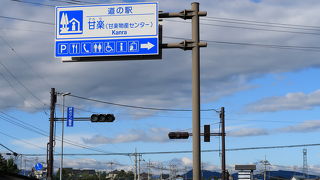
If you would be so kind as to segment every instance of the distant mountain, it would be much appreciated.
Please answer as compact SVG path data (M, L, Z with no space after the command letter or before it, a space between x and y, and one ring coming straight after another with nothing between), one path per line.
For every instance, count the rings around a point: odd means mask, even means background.
M276 177L286 179L290 179L294 176L303 176L304 174L300 172L290 171L279 170L277 171L267 171L267 179L273 178ZM254 175L255 178L259 179L263 179L263 174L258 174ZM308 178L319 178L319 176L313 175L308 175Z
M206 178L206 179L209 178L216 177L221 178L221 173L217 172L214 172L206 170L202 170L202 176ZM185 177L186 174L187 179L192 179L193 175L193 174L192 170L189 171L185 174L181 176Z
M270 180L270 178L274 178L276 177L282 179L290 179L294 176L303 176L303 173L299 172L291 171L277 170L279 171L267 171L267 179ZM215 177L220 178L221 178L221 173L219 172L214 172L206 170L204 170L203 169L202 174L206 179ZM193 174L191 169L190 171L183 175L181 176L185 177L185 175L186 175L188 179L192 179ZM263 179L263 174L256 174L255 173L254 178L259 179ZM235 173L231 175L234 179L235 180L237 180L238 179L238 175L239 174ZM320 178L320 176L313 175L309 175L308 178Z

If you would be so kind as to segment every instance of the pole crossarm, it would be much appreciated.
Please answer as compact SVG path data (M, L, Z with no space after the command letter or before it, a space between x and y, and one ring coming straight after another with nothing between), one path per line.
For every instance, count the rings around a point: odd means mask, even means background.
M222 134L224 133L210 133L210 136L221 136L226 135L226 133ZM200 136L204 136L204 133L200 133ZM192 136L192 133L189 133L189 136Z
M197 14L194 13L197 13L193 10L182 10L184 11L173 13L163 12L159 12L159 18L174 18L178 17L184 19L184 20L189 19L193 19L191 18ZM200 16L206 16L207 14L207 12L205 11L200 11L196 12L199 13L196 15Z
M185 40L179 43L165 43L161 44L161 48L179 48L185 50L192 50L193 47L198 47L196 46L203 47L207 47L207 42L203 42L195 43L194 41L190 40Z
M90 121L90 117L77 117L79 118L74 118L74 121ZM54 121L68 121L64 118L54 118Z

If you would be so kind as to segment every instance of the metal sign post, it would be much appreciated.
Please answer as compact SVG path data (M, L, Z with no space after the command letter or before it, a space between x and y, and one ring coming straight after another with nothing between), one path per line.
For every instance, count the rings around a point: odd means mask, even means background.
M186 50L192 50L192 124L193 146L193 180L201 180L201 149L200 142L201 144L200 137L200 47L206 47L208 43L200 42L199 23L199 16L206 16L207 12L203 11L199 11L199 3L193 2L191 6L192 6L191 10L185 10L181 12L177 13L161 13L160 17L164 18L179 17L185 19L192 19L192 40L188 41L186 40L180 43L176 44L165 44L161 47L166 48L180 48Z

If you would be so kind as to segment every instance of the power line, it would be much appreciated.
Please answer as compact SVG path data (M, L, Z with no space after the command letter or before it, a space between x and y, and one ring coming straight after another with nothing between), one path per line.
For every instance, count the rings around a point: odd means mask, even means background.
M73 0L67 0L69 1L63 0L49 0L51 1L62 2L70 4L79 4L80 5L85 3L88 4L100 4L97 2L91 2L87 1Z
M30 4L44 6L50 7L54 7L56 6L52 5L40 3L33 2L20 0L10 0L12 1L21 3Z
M0 135L1 134L5 136L9 137L13 139L17 139L16 140L21 142L25 144L32 145L30 146L36 147L40 149L46 150L46 148L44 148L36 144L31 143L20 139L16 137L10 135L0 131Z
M232 23L250 25L261 26L274 27L291 29L310 30L319 30L319 26L298 25L293 24L279 23L268 22L256 21L239 19L212 17L205 17L204 20L210 21L214 21L228 23ZM206 25L210 25L224 27L245 29L258 30L272 31L279 32L296 33L307 34L320 35L319 33L298 32L292 31L288 31L274 30L268 29L250 28L235 26L220 25L210 24L201 23L201 24ZM62 0L49 0L51 1L68 3L69 4L81 4L85 3L92 4L100 4L98 3L85 1L75 0L66 1ZM30 4L39 5L44 6L55 7L55 5L39 3L32 2L28 1L16 0L11 0L11 1ZM300 27L310 27L308 28L310 29L304 28L297 28ZM182 22L180 21L175 21L178 22ZM314 28L312 29L309 28Z
M80 4L77 2L66 1L60 0L51 0L49 1L59 2L63 2L65 3L78 5Z
M237 45L244 46L251 46L265 48L284 49L288 50L292 50L307 51L318 52L320 51L320 47L312 46L300 46L286 45L268 44L259 44L255 43L239 42L224 41L208 40L203 40L205 41L217 44ZM41 21L37 21L20 18L11 17L5 16L1 16L0 14L0 18L4 18L8 19L24 21L34 23L38 23L50 25L54 25L54 23L50 23ZM164 38L177 39L185 40L186 38L177 37L167 36L163 36ZM178 21L176 22L180 22L182 21Z
M240 151L253 150L272 149L292 148L305 147L320 146L320 143L316 143L318 144L303 144L293 145L273 146L263 146L257 147L237 148L231 148L225 150L227 151ZM137 153L101 153L103 154L91 153L85 154L77 153L79 154L72 153L68 153L63 155L70 156L109 156L113 155L130 156L134 155ZM185 151L173 151L153 152L140 152L137 154L145 155L167 154L181 154L192 153L192 151L187 150ZM21 155L30 156L44 156L47 154L23 154ZM217 149L215 150L202 150L201 152L205 153L212 152L219 152L219 150ZM61 154L55 154L57 156Z
M296 24L280 23L271 22L261 21L249 20L241 19L231 18L217 17L213 17L207 16L202 18L207 19L213 19L228 20L235 21L246 22L255 23L264 24L277 25L290 26L307 27L319 29L320 27L320 26L314 26L306 25Z
M54 25L54 23L44 22L45 21L30 20L22 18L11 17L7 16L0 15L0 18L8 19L13 20L23 21L35 23L45 24L50 25Z
M22 57L16 50L13 46L12 43L10 45L9 41L7 41L4 37L0 35L0 37L3 41L9 48L18 58L20 60L26 64L31 70L32 68L32 72L42 80L48 87L52 87L49 83L49 82L45 80L45 78L38 73L31 65L31 64ZM2 31L2 34L4 34L6 33Z
M174 118L179 119L189 119L193 117L191 116L176 116L166 115L168 116L163 115L159 115L155 114L154 116L153 114L153 118L169 118L176 119ZM97 114L101 113L102 115L102 112L93 111L86 109L74 106L73 104L72 107L74 107L75 110L77 110L85 112L95 114ZM122 113L115 113L118 114L125 116L133 116L136 114L132 113L126 113L120 112ZM211 120L215 118L211 117L207 117L201 116L201 119L206 120ZM58 106L62 107L62 104L56 103L57 106L58 104Z
M278 32L285 33L290 33L299 34L316 35L320 35L320 33L309 32L295 31L284 30L268 29L259 28L251 27L237 26L225 25L217 24L203 23L199 23L203 25L204 25L220 27L230 28L241 29L253 30L262 31ZM188 21L171 20L165 20L167 21L183 23L192 23Z
M279 25L263 24L257 23L245 22L231 21L227 20L213 19L200 19L206 21L210 21L226 23L237 24L241 24L255 26L272 27L279 28L290 29L294 29L310 31L319 31L320 29L320 27L306 28L304 27L306 26L293 26Z
M88 4L100 4L98 3L86 1L74 0L67 1L61 0L51 0L49 1L60 2L76 5L80 5L85 3ZM42 6L50 7L54 7L57 5L47 4L41 3L28 1L22 0L11 0L11 1L27 4L37 5Z
M8 80L4 74L0 72L0 75L9 85L23 100L23 101L27 102L28 104L32 106L36 109L39 109L40 110L40 108L37 107L31 103L27 101L26 101L26 97L15 88L9 79ZM41 109L42 110L42 107Z
M8 118L4 116L0 115L0 119L4 120L14 125L18 126L22 128L30 131L41 135L47 137L48 137L48 133L39 128L28 123L22 121L5 113L1 111L0 112L1 113L11 118L11 119ZM106 153L106 151L98 149L99 148L94 148L89 146L80 144L76 142L74 142L65 138L64 137L64 142L70 145L77 147L102 153ZM55 136L58 137L57 141L61 141L59 138L59 136Z
M41 105L46 106L46 104L38 97L23 83L7 68L5 64L0 61L0 65L12 76L10 77L14 77L12 78L16 80L16 82L17 82L25 89L26 89L29 94L41 103ZM45 109L44 107L44 112L46 113ZM1 35L0 38L2 38Z
M307 46L299 46L281 45L265 44L247 43L239 42L235 42L221 41L207 40L207 42L210 42L218 44L225 44L234 45L251 46L267 48L285 49L292 50L310 51L316 52L320 52L320 47L313 46L315 47Z
M224 41L206 40L201 40L203 41L210 42L218 44L236 45L247 46L252 46L266 48L286 49L291 50L312 51L315 52L320 52L320 47L314 46L296 46L284 45L266 44L249 43L243 42L236 42ZM174 39L184 40L187 38L177 37L168 36L164 36L162 37Z
M11 152L16 156L18 154L6 146L0 143L0 147L1 146L7 150Z
M85 100L95 102L111 105L116 106L124 107L128 108L141 109L147 110L162 111L178 111L182 112L189 111L193 111L189 109L176 109L162 108L148 107L138 106L123 104L116 103L104 101L90 98L83 97L71 94L69 96ZM204 109L200 111L214 111L218 112L218 110L214 109Z

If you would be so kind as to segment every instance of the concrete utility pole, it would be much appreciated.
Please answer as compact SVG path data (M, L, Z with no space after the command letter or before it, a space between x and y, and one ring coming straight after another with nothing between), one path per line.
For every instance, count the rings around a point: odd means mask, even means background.
M172 164L168 167L170 167L170 175L169 179L173 180L176 179L176 175L177 171L176 169L176 165Z
M50 133L48 146L48 150L47 167L47 180L52 180L53 178L53 163L54 159L53 154L53 147L54 137L53 139L54 131L54 117L55 113L56 95L55 88L51 88L51 95L50 102L51 100L50 107Z
M141 164L140 166L142 159L141 161L141 156L143 155L139 154L138 155L138 180L140 180L141 168Z
M199 23L199 3L192 3L192 9L194 14L192 18L192 40L194 44L194 46L192 49L192 118L193 146L193 179L196 180L200 180L201 178L201 150L200 127L200 49L199 44L200 40Z
M265 159L265 160L260 161L260 164L261 162L264 166L264 180L268 179L267 178L267 166L270 165L271 165L269 161L268 160L267 161L265 156Z
M161 172L160 176L160 180L164 179L163 178L163 173L164 167L163 169L163 164L161 162L160 167L160 171L161 169L160 174Z
M138 161L137 156L138 156L137 151L136 149L134 155L135 156L134 165L134 180L137 180L138 172L138 164L137 166Z
M206 47L208 43L200 42L199 19L200 16L206 16L207 12L203 11L199 11L199 3L193 2L191 5L191 10L185 10L181 12L177 13L160 13L159 16L161 18L166 18L179 17L185 19L191 19L192 25L192 40L186 40L180 43L176 44L172 43L168 44L162 44L162 48L180 48L186 50L192 50L192 123L193 145L193 180L201 180L201 163L200 130L200 47Z
M150 180L151 168L151 163L149 159L148 166L148 175L147 179Z

